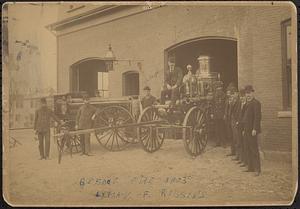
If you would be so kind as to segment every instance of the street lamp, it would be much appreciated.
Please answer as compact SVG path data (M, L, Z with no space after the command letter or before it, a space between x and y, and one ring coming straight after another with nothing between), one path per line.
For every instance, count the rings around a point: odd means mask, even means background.
M109 44L109 48L105 56L105 63L107 71L112 71L114 70L113 66L113 62L116 61L116 57L112 49L111 44Z

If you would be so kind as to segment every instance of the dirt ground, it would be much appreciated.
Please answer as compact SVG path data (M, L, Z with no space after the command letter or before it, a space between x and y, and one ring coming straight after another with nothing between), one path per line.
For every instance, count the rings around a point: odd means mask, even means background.
M51 143L50 160L39 160L38 142L34 140L33 130L12 131L10 134L23 144L9 149L9 157L10 162L8 171L9 179L9 191L6 196L11 204L42 205L52 204L57 205L103 205L107 204L118 205L133 205L137 204L146 205L171 205L178 204L199 205L216 204L214 205L237 204L273 203L292 201L293 196L292 169L290 162L262 159L262 173L258 178L251 173L243 172L244 168L239 167L230 157L225 157L230 148L215 147L208 145L205 153L193 160L186 152L182 140L166 140L160 150L151 154L144 151L139 144L131 145L125 150L118 152L109 152L102 148L92 135L92 148L93 156L81 156L75 153L71 159L69 154L64 154L61 165L57 160L57 148L52 138Z

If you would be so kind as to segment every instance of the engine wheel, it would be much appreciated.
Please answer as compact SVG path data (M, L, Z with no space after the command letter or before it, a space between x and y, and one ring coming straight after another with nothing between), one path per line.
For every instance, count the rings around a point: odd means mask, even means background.
M201 108L197 107L192 107L187 113L184 119L183 126L187 127L191 127L189 128L183 128L183 139L185 148L188 153L192 156L197 156L204 152L208 139L208 130L205 111Z
M110 127L104 130L94 132L99 143L105 148L110 151L119 151L123 149L130 143L135 143L135 128L131 126L132 127L127 127L117 128L120 126L134 123L135 121L133 117L128 110L123 107L119 106L113 106L109 107L105 107L102 111L98 113L95 119L95 128L104 127Z
M158 150L162 145L165 137L165 133L164 129L160 128L160 125L158 124L143 125L139 125L139 123L145 122L156 121L160 120L157 109L153 107L146 107L142 112L138 120L138 125L137 132L138 139L140 142L143 148L146 152L152 153Z

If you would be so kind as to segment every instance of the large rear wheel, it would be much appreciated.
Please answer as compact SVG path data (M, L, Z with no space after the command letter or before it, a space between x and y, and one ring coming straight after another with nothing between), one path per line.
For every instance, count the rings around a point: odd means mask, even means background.
M123 127L129 124L133 124L135 121L133 117L128 110L121 106L111 106L105 108L96 115L94 128L107 127L107 129L94 132L99 143L105 148L110 151L118 151L123 149L130 143L135 143L135 129L133 126Z
M162 146L165 136L165 132L163 128L161 127L162 123L159 123L160 117L159 117L157 108L151 106L144 109L139 117L138 122L137 135L140 142L143 148L146 152L152 153L158 150ZM143 122L149 122L151 123L149 124L142 125Z
M192 107L187 113L184 119L183 126L184 126L183 131L183 137L184 145L186 150L190 155L195 157L196 156L200 155L204 151L207 144L208 136L208 130L205 110L199 107Z

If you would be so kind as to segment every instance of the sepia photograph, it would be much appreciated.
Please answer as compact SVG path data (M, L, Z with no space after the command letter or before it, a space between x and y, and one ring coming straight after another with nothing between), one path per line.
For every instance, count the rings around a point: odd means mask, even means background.
M7 204L13 206L92 206L96 207L117 206L245 206L292 205L297 192L298 178L297 45L297 8L292 2L270 1L243 2L217 1L204 2L198 1L146 1L42 2L7 2L2 5L2 121L3 197Z

